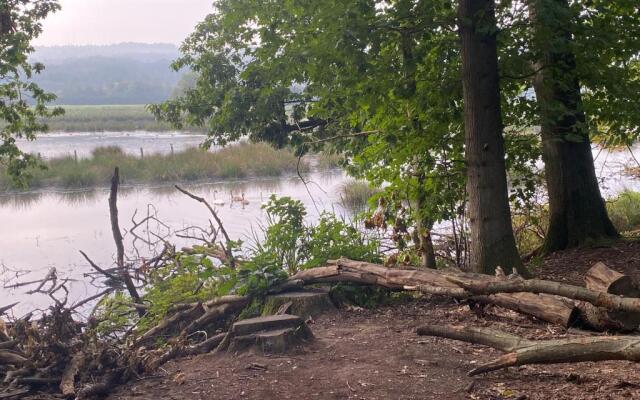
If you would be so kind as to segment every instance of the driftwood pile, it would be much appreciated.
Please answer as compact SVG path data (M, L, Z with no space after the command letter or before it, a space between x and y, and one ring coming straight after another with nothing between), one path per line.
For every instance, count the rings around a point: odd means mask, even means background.
M244 296L225 296L203 303L175 304L166 318L147 331L137 333L121 343L95 342L90 321L82 323L72 320L70 310L55 307L39 321L33 322L26 318L4 325L0 331L0 370L4 377L5 391L0 393L1 398L11 398L44 387L72 398L86 398L103 393L116 384L155 370L167 361L179 357L227 349L230 335L223 332L252 299ZM628 323L640 313L640 299L613 294L621 291L635 293L635 286L628 278L609 269L603 264L596 264L586 276L587 287L580 287L549 281L502 277L481 276L456 270L392 269L377 264L341 259L326 266L299 272L271 291L275 293L286 292L310 285L344 283L372 285L389 289L417 291L431 295L447 296L472 302L494 304L564 327L589 324L594 313L598 315L597 324L588 326L598 329L614 327L626 331L638 328ZM470 373L477 374L505 367L533 363L550 363L620 359L640 361L640 339L632 336L604 336L536 342L523 339L503 332L467 327L425 326L418 329L418 334L437 336L491 346L507 352L505 356ZM164 345L157 346L159 337Z

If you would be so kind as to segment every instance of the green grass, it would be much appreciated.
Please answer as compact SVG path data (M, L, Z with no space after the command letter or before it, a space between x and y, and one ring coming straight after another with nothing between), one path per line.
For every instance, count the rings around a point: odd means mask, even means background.
M76 189L108 186L114 167L119 166L121 179L124 184L164 183L241 179L249 177L275 176L296 171L297 159L292 152L285 150L277 150L265 144L241 143L212 152L194 148L170 155L155 154L147 155L142 159L138 156L126 154L117 146L96 148L90 158L77 160L72 156L56 158L44 162L46 169L31 170L33 176L29 184L29 189L44 188ZM0 191L24 190L13 183L5 170L0 170Z
M137 130L156 131L163 131L174 130L170 125L156 121L153 115L146 110L145 105L75 105L73 106L62 106L65 110L65 114L46 121L49 126L49 131L80 132L109 131L133 131Z

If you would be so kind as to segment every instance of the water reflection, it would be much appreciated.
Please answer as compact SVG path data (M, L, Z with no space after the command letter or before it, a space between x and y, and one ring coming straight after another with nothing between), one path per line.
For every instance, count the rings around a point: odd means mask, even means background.
M107 199L109 195L107 189L60 192L39 192L0 196L0 220L2 224L0 231L0 263L15 269L32 271L21 280L39 279L54 265L61 275L78 280L71 285L72 291L70 301L84 297L94 292L95 288L86 285L83 274L90 270L87 264L78 251L83 250L98 264L104 267L111 267L115 250L111 234ZM184 184L185 188L215 204L228 232L233 238L250 241L265 216L260 206L273 194L292 197L303 202L307 208L309 221L315 220L322 210L332 210L347 214L337 204L339 187L344 181L344 175L340 170L326 173L312 173L308 178L314 182L306 188L300 179L292 177L246 181L192 184ZM197 225L207 225L210 215L205 207L180 193L172 186L156 186L152 187L123 187L120 193L118 206L127 249L131 250L132 235L126 234L132 225L131 217L137 213L136 221L145 216L150 203L157 211L157 217L174 231ZM2 289L0 284L0 293L14 296L24 302L23 308L32 305L42 306L50 303L46 296L26 296L22 294L27 290L14 290ZM237 196L243 193L247 202L243 205L230 201L232 195ZM187 243L183 240L173 238L179 247ZM139 251L144 255L149 250L140 245Z

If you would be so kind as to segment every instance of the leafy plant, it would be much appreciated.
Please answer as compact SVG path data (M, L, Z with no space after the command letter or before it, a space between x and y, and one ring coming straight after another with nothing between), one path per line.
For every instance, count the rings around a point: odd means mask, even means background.
M287 197L281 197L271 196L270 200L263 206L267 213L267 222L264 241L256 246L254 258L263 257L276 262L291 275L301 269L312 268L324 265L328 260L343 257L369 261L376 261L380 259L378 252L378 242L367 237L360 229L331 213L322 213L316 225L305 225L304 220L306 210L301 202Z
M291 274L295 273L300 265L306 257L303 244L305 240L306 232L306 228L304 224L304 219L306 212L302 202L286 197L279 198L273 194L267 203L261 207L266 211L267 219L267 227L265 231L265 239L261 246L260 251L256 254L261 255L267 254L278 263Z
M304 243L305 247L306 260L301 268L305 269L318 267L326 264L329 259L336 259L341 257L372 262L380 261L379 244L376 240L372 240L364 235L362 231L355 226L339 218L334 214L325 212L321 215L317 224L308 227L308 233Z

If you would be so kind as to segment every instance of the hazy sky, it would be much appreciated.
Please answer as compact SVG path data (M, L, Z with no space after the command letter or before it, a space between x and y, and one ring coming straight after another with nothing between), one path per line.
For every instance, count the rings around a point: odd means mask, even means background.
M97 44L110 44L122 42L169 43L179 44L212 9L213 0L60 0L62 10L50 16L44 23L44 32L33 44L38 45Z

